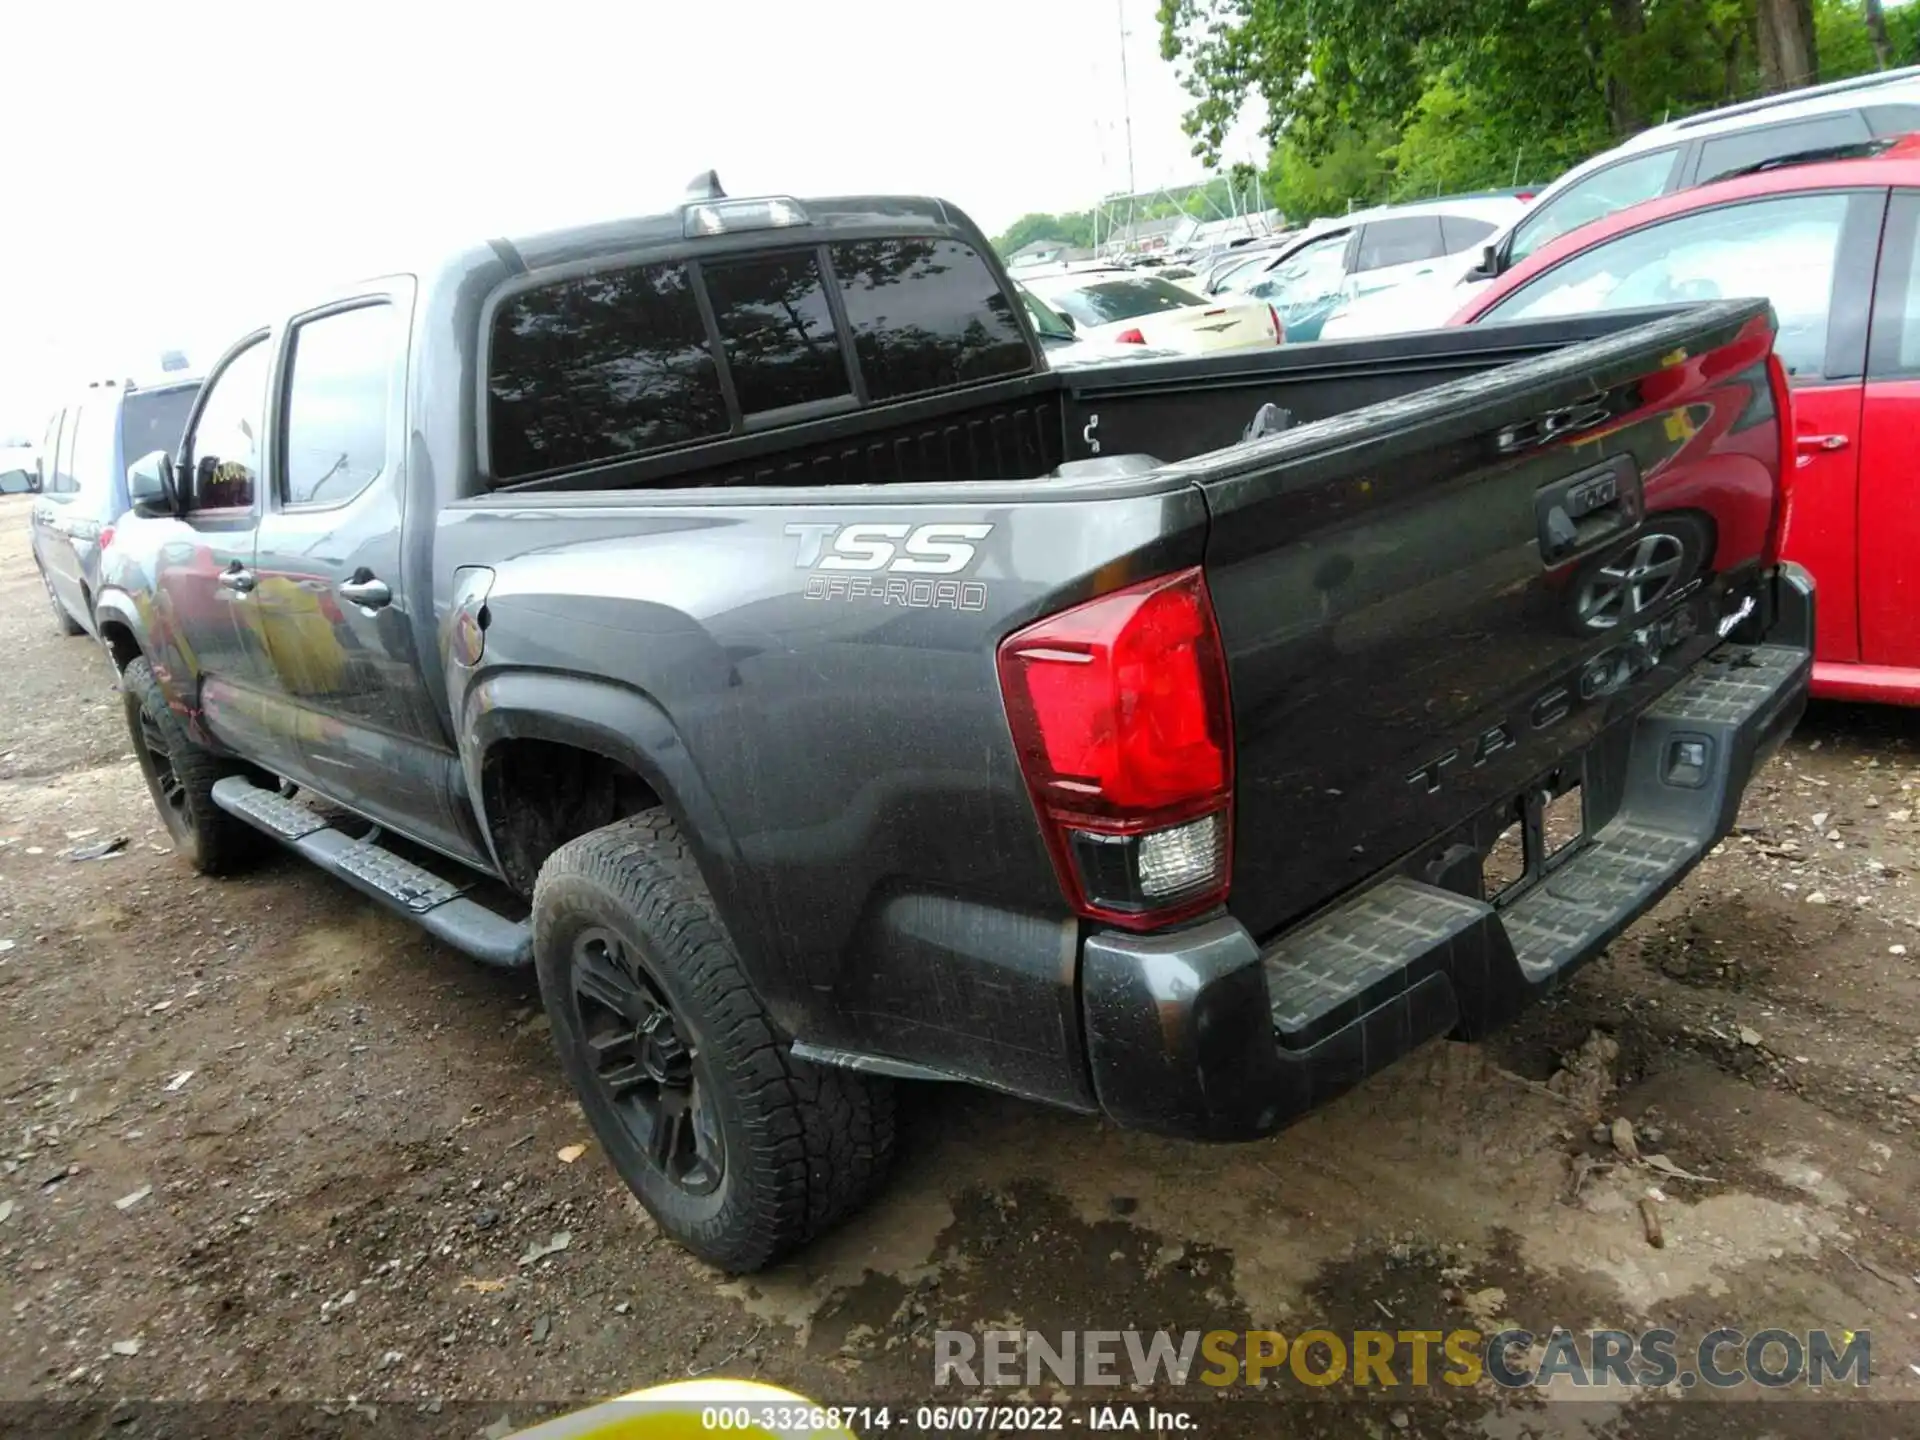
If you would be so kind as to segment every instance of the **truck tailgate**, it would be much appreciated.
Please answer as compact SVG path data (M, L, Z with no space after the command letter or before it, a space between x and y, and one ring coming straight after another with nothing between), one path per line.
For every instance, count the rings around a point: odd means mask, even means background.
M1781 432L1769 370L1774 321L1763 301L1708 305L1188 462L1210 508L1206 575L1227 653L1237 751L1231 911L1260 938L1465 823L1511 804L1515 826L1528 814L1519 797L1574 782L1553 771L1616 720L1638 712L1713 645L1750 594L1779 517Z

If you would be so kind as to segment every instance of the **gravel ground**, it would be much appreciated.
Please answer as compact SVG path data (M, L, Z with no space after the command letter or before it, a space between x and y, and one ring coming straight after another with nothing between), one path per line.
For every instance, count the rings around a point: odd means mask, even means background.
M899 1175L875 1207L773 1274L729 1281L662 1241L602 1159L559 1077L532 982L479 969L290 857L231 882L200 881L170 852L130 757L111 669L90 641L57 636L27 550L27 502L0 499L0 626L9 672L0 696L0 1292L12 1320L0 1337L1 1427L28 1433L21 1402L281 1401L271 1433L377 1434L373 1413L451 1435L695 1373L759 1377L835 1403L928 1398L935 1328L1118 1329L1671 1326L1694 1338L1718 1325L1871 1330L1874 1380L1863 1401L1789 1396L1764 1405L1612 1394L1573 1402L1479 1389L1383 1392L1277 1385L1253 1400L1173 1390L1070 1395L1193 1407L1207 1435L1920 1435L1920 892L1920 723L1907 713L1818 708L1750 795L1739 833L1604 958L1487 1047L1438 1042L1282 1136L1244 1148L1178 1145L984 1094L930 1089L910 1096ZM1618 1116L1636 1126L1637 1145L1701 1180L1623 1162L1609 1136ZM1638 1201L1655 1188L1665 1248L1649 1246ZM118 856L78 861L67 852L121 836ZM152 1433L150 1414L112 1433Z

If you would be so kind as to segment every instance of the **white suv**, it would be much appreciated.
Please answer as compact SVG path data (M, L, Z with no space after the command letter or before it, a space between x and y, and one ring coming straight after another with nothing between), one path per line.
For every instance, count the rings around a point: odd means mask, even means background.
M1539 193L1533 205L1498 235L1490 237L1472 268L1433 276L1431 283L1399 287L1393 295L1351 302L1329 318L1323 329L1324 339L1391 333L1440 326L1469 300L1475 287L1514 266L1547 243L1580 226L1655 197L1694 186L1791 155L1859 144L1872 139L1920 131L1920 65L1797 90L1707 112L1656 126L1571 169Z
M1260 255L1215 281L1219 297L1264 300L1282 318L1288 343L1318 339L1327 316L1351 299L1433 272L1452 274L1526 208L1527 200L1518 192L1490 192L1361 211L1315 221L1289 244Z

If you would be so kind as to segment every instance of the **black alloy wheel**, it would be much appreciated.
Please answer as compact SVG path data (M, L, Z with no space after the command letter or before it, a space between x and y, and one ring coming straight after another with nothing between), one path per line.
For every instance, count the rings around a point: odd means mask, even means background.
M717 1189L725 1173L725 1151L697 1041L617 934L596 925L580 931L574 942L572 994L580 1030L593 1055L595 1081L636 1147L667 1180L690 1195L708 1195Z

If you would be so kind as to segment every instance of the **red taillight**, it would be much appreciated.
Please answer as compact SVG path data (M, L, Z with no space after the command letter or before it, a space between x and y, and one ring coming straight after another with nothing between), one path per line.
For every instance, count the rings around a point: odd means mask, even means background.
M1767 362L1768 381L1776 413L1779 440L1778 491L1763 557L1763 564L1769 567L1777 564L1787 524L1791 492L1798 461L1790 385L1785 367L1777 353L1770 353Z
M1137 328L1130 328L1120 333L1114 337L1115 343L1145 345L1145 338L1141 330Z
M98 547L103 550L112 544L115 532L113 525L107 525L101 529L97 538Z
M1275 344L1283 343L1285 338L1284 326L1276 308L1269 303L1268 309L1274 336Z
M1033 624L1006 639L998 650L999 673L1014 742L1067 898L1079 914L1144 930L1209 908L1226 898L1230 875L1233 746L1224 654L1203 574L1197 567L1114 591Z

